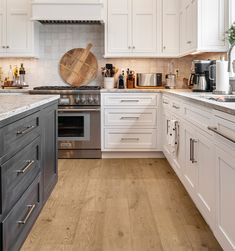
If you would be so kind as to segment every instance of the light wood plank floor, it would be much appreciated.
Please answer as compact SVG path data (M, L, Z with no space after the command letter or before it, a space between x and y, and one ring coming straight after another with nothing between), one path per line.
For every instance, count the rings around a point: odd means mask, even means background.
M120 160L59 160L59 182L42 212L24 245L21 251L164 251L222 251L215 238L166 160L162 159L122 159Z

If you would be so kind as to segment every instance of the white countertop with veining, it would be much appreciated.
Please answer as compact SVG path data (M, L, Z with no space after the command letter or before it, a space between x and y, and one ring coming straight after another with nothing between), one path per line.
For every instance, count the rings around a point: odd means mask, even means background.
M12 94L14 93L9 94L5 93L6 94L0 93L0 122L11 117L27 111L38 107L45 104L55 101L59 99L59 95L32 95Z

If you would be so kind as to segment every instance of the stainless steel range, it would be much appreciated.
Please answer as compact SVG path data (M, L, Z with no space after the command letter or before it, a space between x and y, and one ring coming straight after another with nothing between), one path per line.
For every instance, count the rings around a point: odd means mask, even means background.
M80 87L62 86L47 86L45 87L37 87L29 93L32 94L59 94L60 96L58 114L58 140L59 158L101 158L101 147L100 124L100 87L96 86L84 86Z

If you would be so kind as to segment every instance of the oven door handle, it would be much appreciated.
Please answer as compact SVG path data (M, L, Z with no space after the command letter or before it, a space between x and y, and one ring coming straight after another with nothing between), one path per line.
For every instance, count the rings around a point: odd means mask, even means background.
M71 109L67 108L69 109L58 109L58 112L100 112L100 109L99 108L95 109Z

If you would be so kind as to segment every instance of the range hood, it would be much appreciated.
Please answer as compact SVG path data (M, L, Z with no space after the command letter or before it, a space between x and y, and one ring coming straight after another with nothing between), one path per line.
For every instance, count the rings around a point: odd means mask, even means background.
M103 1L99 0L32 0L32 19L40 22L44 24L63 24L90 23L104 23L103 14Z

